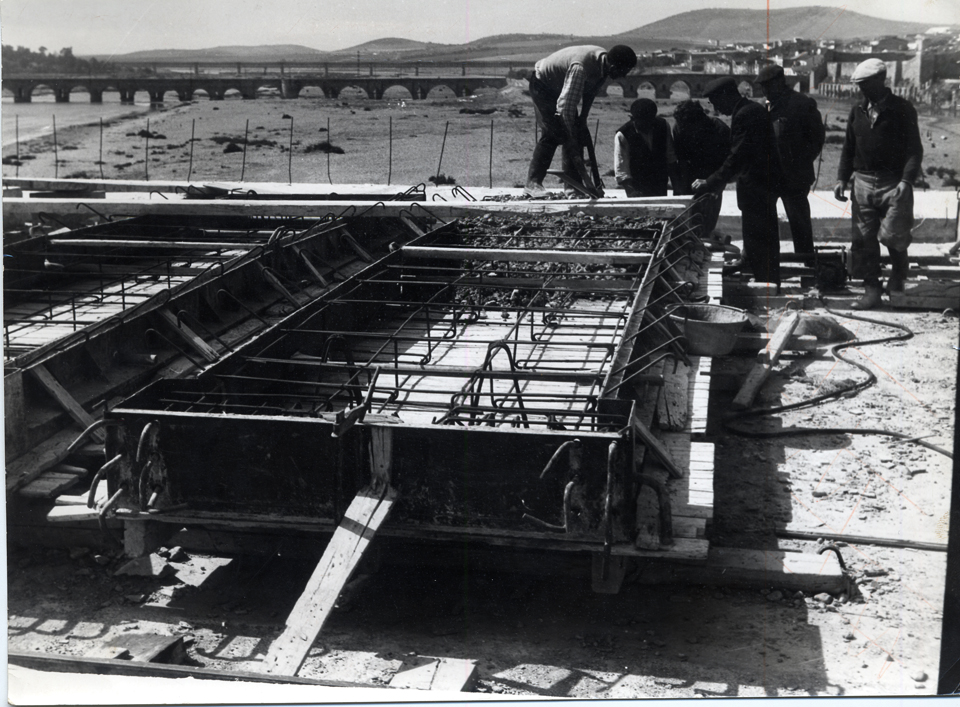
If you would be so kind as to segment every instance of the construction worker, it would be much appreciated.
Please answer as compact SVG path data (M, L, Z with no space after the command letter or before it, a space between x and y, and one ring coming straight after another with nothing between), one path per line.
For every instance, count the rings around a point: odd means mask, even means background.
M679 180L677 172L677 162L670 128L665 119L657 116L657 104L648 98L639 98L632 103L629 110L630 120L619 128L615 136L614 161L614 172L618 185L625 190L628 197L666 196L668 176L675 194L678 190Z
M524 193L534 198L541 198L547 195L542 183L558 146L562 146L562 170L565 175L592 189L597 187L588 173L583 158L583 148L591 141L586 122L592 104L599 90L608 78L623 78L636 65L637 59L635 52L627 46L617 44L608 51L598 46L576 46L562 49L537 62L534 70L529 77L529 87L541 133L530 163Z
M773 283L780 289L779 249L779 228L776 209L776 202L780 191L781 174L773 130L767 111L762 106L740 94L736 81L730 76L710 81L703 92L720 114L731 115L731 147L723 165L706 179L695 180L692 184L695 196L715 191L733 179L737 179L737 201L741 214L743 242L743 262L752 272L757 281Z
M783 182L780 194L789 223L796 254L813 255L814 246L810 207L808 196L816 177L814 164L822 149L825 139L825 128L815 100L794 90L787 84L782 67L775 64L768 64L760 70L757 81L767 99L768 110L773 126L783 174Z
M885 86L886 66L880 59L867 59L855 68L852 78L864 100L853 107L849 115L834 194L838 200L846 201L845 191L853 177L852 202L853 226L850 265L850 276L863 279L865 294L852 306L856 309L871 309L880 305L882 299L880 253L880 243L887 247L892 266L892 275L886 285L888 293L902 291L908 272L908 250L913 222L913 183L920 173L923 152L916 111L909 101L895 95Z
M722 166L730 149L731 137L730 128L719 118L708 116L699 101L687 100L677 105L674 111L673 141L678 163L679 189L675 186L674 192L680 194L691 194L693 181L707 178ZM709 238L716 226L722 202L723 184L713 192L712 198L701 200L698 205L703 221L702 235Z

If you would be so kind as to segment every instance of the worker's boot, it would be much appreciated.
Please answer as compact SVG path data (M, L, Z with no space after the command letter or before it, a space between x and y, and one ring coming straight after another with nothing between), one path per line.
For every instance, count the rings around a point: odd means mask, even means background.
M534 199L542 199L546 197L548 192L543 186L543 185L533 180L529 180L524 189L524 194Z
M892 270L891 277L887 280L886 289L887 294L904 291L904 283L908 276L909 266L908 256L906 251L896 251L888 248Z
M878 279L864 280L865 294L852 304L852 308L858 310L869 310L878 307L882 301L882 289Z

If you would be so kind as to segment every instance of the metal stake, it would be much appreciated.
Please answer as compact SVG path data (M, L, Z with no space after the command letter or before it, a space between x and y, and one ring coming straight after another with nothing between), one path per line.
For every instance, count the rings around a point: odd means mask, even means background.
M438 167L436 173L437 181L437 185L439 185L439 181L440 169L442 164L442 160L445 147L445 143L449 126L449 121L447 121L445 126L445 130L441 148L440 157L438 163Z
M494 121L495 120L491 119L490 136L490 143L489 166L489 187L492 188L492 172L493 154L494 132Z
M150 123L148 118L146 123L145 140L145 180L149 181L149 155L148 151L149 147Z
M192 174L193 157L194 149L195 120L195 117L192 121L191 135L190 146L190 153L187 182L189 182L191 178Z
M55 163L55 178L58 178L58 165L59 161L58 156L58 149L57 136L55 115L53 115L53 135L54 141Z
M249 122L249 118L246 121L244 141L243 146L242 165L241 169L240 182L244 182L245 167L246 155L248 138Z
M103 122L102 117L100 117L99 124L99 156L98 161L101 179L104 179L103 168L102 149L103 151Z
M290 130L288 152L288 184L292 184L292 151L293 135L294 121L291 115L290 122Z
M387 183L388 187L391 183L392 171L392 116L389 116L389 140L388 163L388 176Z
M15 176L19 176L20 155L19 134L19 117L17 114L15 117L15 125L16 147L16 157Z
M330 172L330 152L328 149L327 154L327 172L328 182L332 185L332 180ZM330 130L330 119L328 116L327 121L327 131L328 143L332 146Z

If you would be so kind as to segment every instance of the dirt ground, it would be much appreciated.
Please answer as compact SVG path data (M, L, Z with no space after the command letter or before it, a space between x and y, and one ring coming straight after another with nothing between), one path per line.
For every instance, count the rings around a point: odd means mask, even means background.
M327 624L299 675L385 685L406 658L434 656L477 660L480 693L598 698L935 694L938 667L946 553L839 543L863 597L798 595L774 584L748 589L646 584L639 566L618 596L592 594L587 559L573 565L577 576L504 572L473 560L473 548L451 548L454 561L435 567L433 549L422 550L421 561L391 562L387 555L378 571L348 594ZM245 180L286 182L290 116L294 125L293 182L326 181L326 154L302 149L327 139L345 151L331 156L330 178L337 183L386 182L389 166L388 124L393 119L392 184L419 184L436 172L445 125L450 124L440 170L466 186L489 183L490 120L494 121L493 185L510 186L523 181L534 138L530 101L518 89L475 99L369 101L361 98L204 102L150 113L150 129L167 137L150 141L150 179L183 179L187 176L191 122L195 118L194 181L239 179L242 153L225 154L212 137L241 136L250 120L250 137L277 142L247 149ZM735 393L717 375L707 440L716 443L715 516L707 531L717 546L817 551L818 542L777 539L775 530L841 533L946 543L952 461L937 453L887 437L837 434L757 440L727 435L720 421ZM123 560L89 551L11 547L8 561L9 649L83 655L117 635L133 633L184 635L191 664L254 671L313 569L309 559L238 557L219 580L197 589L177 581L114 576ZM886 310L869 316L906 325L916 334L912 340L848 349L876 373L878 383L860 394L746 426L767 430L791 426L888 428L952 448L959 320L953 315ZM832 359L823 347L816 352L784 356L758 402L771 405L804 399L866 375ZM128 135L146 127L146 117L110 124L103 139L106 177L142 178L144 139ZM88 127L63 130L60 172L99 176L97 129ZM612 163L612 138L628 99L600 99L592 114L601 124L598 152L602 166ZM38 156L23 165L20 176L52 176L53 158L45 139L20 148ZM955 118L938 117L921 128L954 149L960 139ZM886 326L837 318L862 340L896 333ZM753 359L733 356L718 362L719 374L745 375ZM821 169L833 181L840 146L828 144ZM463 108L495 107L494 114L462 114ZM951 163L929 151L924 166ZM754 311L775 321L780 312Z

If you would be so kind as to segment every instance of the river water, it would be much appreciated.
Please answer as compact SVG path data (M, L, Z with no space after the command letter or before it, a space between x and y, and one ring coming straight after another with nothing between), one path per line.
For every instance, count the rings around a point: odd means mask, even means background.
M3 95L0 111L2 122L2 145L4 149L15 145L18 132L21 145L29 140L53 134L54 116L58 132L64 128L83 125L98 125L101 118L106 121L125 116L139 115L150 111L149 95L145 93L138 94L135 105L120 104L119 93L105 92L103 104L91 104L87 93L77 92L72 94L70 103L56 103L53 94L34 95L31 103L15 104L12 96Z

